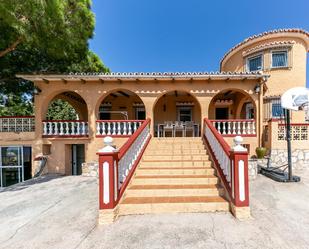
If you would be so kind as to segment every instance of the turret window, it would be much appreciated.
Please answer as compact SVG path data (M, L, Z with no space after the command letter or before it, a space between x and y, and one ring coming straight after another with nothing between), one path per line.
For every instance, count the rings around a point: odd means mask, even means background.
M273 51L272 54L272 68L288 67L286 66L288 66L287 59L287 51Z
M258 55L258 56L251 57L247 59L247 71L257 71L262 70L262 55Z

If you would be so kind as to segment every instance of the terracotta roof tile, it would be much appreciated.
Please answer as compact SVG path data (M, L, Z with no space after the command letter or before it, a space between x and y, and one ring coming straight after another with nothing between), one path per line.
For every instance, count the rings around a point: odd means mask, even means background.
M300 33L306 35L309 39L309 32L306 31L302 29L296 28L291 28L289 29L278 29L265 32L255 35L249 37L244 40L233 47L225 54L221 60L220 65L220 67L222 67L222 63L224 60L230 53L238 48L243 45L252 40L265 36L278 33Z

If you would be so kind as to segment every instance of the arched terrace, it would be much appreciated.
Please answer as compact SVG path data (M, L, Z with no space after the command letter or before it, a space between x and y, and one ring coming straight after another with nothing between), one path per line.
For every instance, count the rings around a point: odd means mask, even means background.
M96 133L97 136L104 136L108 135L121 136L131 135L141 125L142 121L146 119L146 115L145 106L143 102L139 96L133 92L125 89L117 89L108 93L100 99L96 109L97 120Z
M164 94L158 98L153 108L154 118L154 134L159 137L162 136L200 136L201 120L201 108L199 103L194 96L187 92L175 90L176 91L171 91Z
M57 136L66 136L70 137L81 136L88 136L88 110L87 105L83 98L78 94L74 92L70 91L66 91L57 94L51 99L47 105L43 107L44 109L43 132L43 136L47 137L50 136L54 137Z
M233 136L238 135L256 135L256 106L254 101L250 95L244 91L239 89L227 89L220 92L213 97L209 106L209 118L221 134Z

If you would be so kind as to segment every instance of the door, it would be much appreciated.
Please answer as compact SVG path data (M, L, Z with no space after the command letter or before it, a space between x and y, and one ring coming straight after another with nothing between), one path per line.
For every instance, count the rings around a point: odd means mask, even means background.
M145 108L143 107L139 107L135 109L135 118L138 120L145 120L146 118Z
M229 108L216 108L216 119L218 120L222 120L229 119Z
M72 175L81 175L82 173L82 163L86 162L85 161L85 148L84 144L73 144L72 147Z
M0 148L0 187L7 187L14 184L18 183L31 178L31 147L17 146L4 146Z

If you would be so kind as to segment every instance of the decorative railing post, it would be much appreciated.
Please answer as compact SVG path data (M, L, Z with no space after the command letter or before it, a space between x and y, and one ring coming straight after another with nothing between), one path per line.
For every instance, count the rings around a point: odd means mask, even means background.
M207 148L217 170L219 176L224 187L227 192L231 205L231 210L235 217L241 219L250 218L249 197L249 189L248 166L248 154L247 149L242 146L243 138L237 135L234 139L235 146L231 148L224 139L223 136L215 126L206 118L205 119L204 136ZM237 121L239 125L241 123Z
M118 185L118 151L112 146L113 142L113 137L105 137L104 140L105 147L104 147L97 153L99 156L99 209L114 209L117 203L119 186Z
M248 166L248 152L246 148L242 146L243 139L241 136L237 136L233 139L235 144L231 151L231 163L233 175L232 180L232 191L234 199L234 205L237 207L249 207L249 189Z
M112 223L116 218L118 214L118 210L117 205L130 181L139 162L151 138L150 129L150 119L146 119L138 128L134 133L118 151L112 146L113 138L109 136L104 138L105 147L100 150L97 154L99 155L99 209L100 207L99 216L99 223L102 224ZM116 125L116 122L112 123Z

